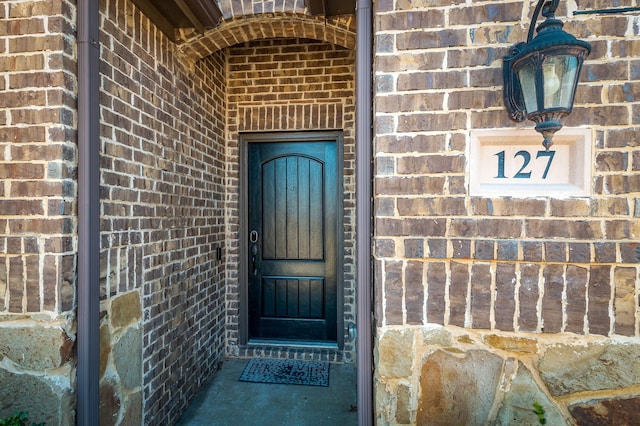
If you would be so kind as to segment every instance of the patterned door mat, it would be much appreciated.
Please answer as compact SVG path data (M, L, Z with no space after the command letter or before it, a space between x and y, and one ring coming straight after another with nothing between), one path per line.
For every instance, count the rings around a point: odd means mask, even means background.
M317 362L290 360L251 359L246 366L238 381L262 383L289 384L327 387L329 384L329 378L330 364L323 362Z

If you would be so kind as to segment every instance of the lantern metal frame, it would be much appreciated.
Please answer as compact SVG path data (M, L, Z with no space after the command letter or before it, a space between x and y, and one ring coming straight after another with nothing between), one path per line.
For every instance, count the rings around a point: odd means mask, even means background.
M559 20L555 18L555 12L561 0L539 0L533 14L526 42L521 42L513 46L503 60L503 69L504 85L503 96L505 105L511 119L517 122L521 122L527 119L536 123L535 130L542 134L544 138L543 144L547 150L552 144L552 138L555 133L562 128L561 119L571 113L582 65L591 50L591 45L585 41L579 40L562 29L564 24ZM551 57L576 57L575 74L570 91L567 104L550 107L545 107L545 86L543 65ZM531 67L534 72L536 111L527 112L523 92L518 74L525 66ZM540 13L547 19L535 27ZM537 35L533 37L534 29L538 30Z

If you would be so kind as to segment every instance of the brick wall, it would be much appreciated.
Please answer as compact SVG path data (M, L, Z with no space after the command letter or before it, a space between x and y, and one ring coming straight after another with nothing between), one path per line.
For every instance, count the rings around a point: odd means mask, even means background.
M146 423L168 424L174 421L201 385L216 369L224 354L225 298L224 281L225 273L224 260L217 261L217 249L225 250L225 171L226 151L224 138L225 116L225 53L219 52L193 64L178 52L176 46L165 37L131 3L113 0L104 2L101 12L101 247L101 295L104 313L113 311L111 300L131 291L137 292L142 301L142 381ZM112 342L118 337L111 318Z
M281 12L285 11L290 12L296 12L301 13L305 11L305 4L304 0L282 0L277 2L266 0L268 1L238 0L220 0L220 8L224 15L227 19L234 16L248 16L256 14L267 13Z
M285 9L268 13L266 20L264 15L260 14L237 15L238 20L228 15L228 20L222 21L219 27L202 35L187 31L181 36L183 40L180 44L180 50L188 56L195 59L204 57L223 48L260 39L295 38L306 38L323 41L352 49L355 47L355 20L353 15L345 15L323 19L321 16L315 17L297 13ZM268 2L272 8L274 3Z
M227 354L249 355L238 347L238 288L237 275L238 249L238 136L241 131L333 129L345 130L345 266L344 271L345 321L354 321L353 226L354 204L354 152L353 51L325 43L293 40L259 42L223 50L213 49L200 57L169 42L129 2L107 2L102 12L102 156L102 236L101 267L102 327L112 351L105 356L102 382L103 410L119 422L135 404L138 388L114 380L122 355L115 352L123 338L132 339L137 327L135 323L119 328L113 305L130 304L132 291L142 297L142 379L145 422L169 423L176 419L199 386L214 372L227 344ZM290 351L270 348L260 353L265 355L301 357L306 356L336 360L353 358L354 342L347 340L343 351ZM121 404L112 404L107 398L120 394ZM219 247L225 255L221 263L214 258ZM278 113L287 120L270 120Z
M29 411L33 421L70 423L73 400L71 377L73 346L73 312L75 301L76 154L75 139L75 56L73 38L68 33L74 25L74 5L66 1L9 1L0 3L0 342L0 355L5 365L0 370L0 401L15 401L11 404L0 403L0 419L19 410ZM30 399L43 401L33 408Z
M349 340L345 329L345 351L310 351L281 348L239 348L239 302L240 292L237 279L239 216L238 192L239 174L238 140L240 132L344 129L344 271L344 323L355 322L354 243L355 206L354 87L354 51L322 42L303 39L277 39L249 43L228 48L228 105L227 114L229 177L231 196L227 205L229 221L230 260L229 271L231 278L228 289L228 343L230 353L236 355L261 355L281 357L311 357L315 359L350 360L354 358L355 342Z
M0 100L0 246L3 256L0 265L0 312L21 314L45 311L55 313L72 310L74 303L74 266L73 240L75 229L75 152L74 133L75 89L73 76L75 61L72 40L64 33L71 23L73 8L65 1L43 2L4 2L0 7L0 18L4 21L1 34L0 85L3 94Z
M500 198L470 197L468 193L467 157L471 130L533 126L510 122L501 99L502 80L501 59L510 46L525 39L531 12L528 1L442 1L425 3L379 2L376 6L375 83L376 174L375 179L375 241L378 325L447 324L472 328L551 333L564 332L638 336L638 255L640 171L638 166L639 112L636 96L638 78L636 49L640 40L634 16L608 15L568 16L567 2L562 2L557 16L569 22L564 29L592 43L593 49L585 64L574 111L566 126L587 126L595 130L592 197L558 199L550 198ZM580 5L580 10L610 7L609 2L595 1Z
M542 405L548 424L637 423L640 403L636 390L639 342L640 224L638 148L640 118L637 95L640 36L637 15L572 15L573 10L634 6L636 2L561 2L557 17L568 22L564 29L591 43L594 49L585 64L574 111L565 125L594 129L591 196L570 198L536 197L470 197L469 156L472 130L533 127L531 123L513 124L502 104L502 58L513 44L524 40L535 2L465 0L406 1L375 1L375 126L374 237L376 316L375 381L376 417L379 424L533 424L533 401ZM601 374L593 374L593 367L606 364Z
M179 49L190 58L199 59L224 48L262 39L295 38L320 40L332 44L352 49L355 48L355 15L344 15L328 17L308 15L304 0L257 1L253 0L222 0L217 3L222 13L222 18L217 27L200 35L193 29L182 29L178 31Z

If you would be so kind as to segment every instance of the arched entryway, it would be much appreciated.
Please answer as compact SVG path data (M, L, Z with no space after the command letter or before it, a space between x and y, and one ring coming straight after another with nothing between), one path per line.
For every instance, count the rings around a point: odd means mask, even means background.
M229 194L227 206L228 228L238 230L227 234L229 257L240 261L228 264L230 285L226 300L233 306L240 306L237 311L229 312L227 318L227 346L229 354L235 356L307 357L338 361L354 361L355 343L348 330L355 325L354 274L355 261L354 242L355 201L354 114L354 51L323 42L307 39L281 38L251 42L227 48L228 72L227 122L228 180L237 184L226 187ZM339 278L340 286L336 309L340 312L338 336L335 347L324 346L322 350L304 348L299 345L270 344L266 346L249 343L248 325L247 286L247 265L249 253L239 251L245 247L249 231L242 227L246 212L240 202L246 195L247 188L243 186L240 170L246 166L240 156L242 134L252 135L279 132L314 132L329 131L341 133L342 154L340 161L343 165L340 171L342 191L339 196L342 207L339 216L342 225L337 233L340 239L341 253L336 253L342 265Z
M185 32L172 45L132 3L106 2L102 11L100 112L102 129L101 176L101 330L101 396L108 395L114 403L105 407L116 423L136 410L145 422L172 422L225 355L320 359L328 361L356 361L356 292L356 180L355 33L353 16L325 19L313 17L301 10L228 16L219 26L199 34ZM338 216L336 256L340 256L335 343L330 346L281 343L253 344L242 330L246 325L242 312L243 256L242 204L240 143L242 135L266 132L285 134L292 132L339 133L341 186ZM133 334L140 343L141 359L137 359L136 350L122 353L122 338ZM137 309L124 323L118 319L124 303ZM126 380L129 365L142 370L138 381Z
M220 51L227 61L226 136L227 152L226 245L227 291L226 338L227 352L229 356L310 359L343 362L356 362L356 257L355 100L355 21L353 16L337 18L328 21L292 13L278 13L267 16L236 16L214 29L181 45L182 53L194 59ZM252 275L250 232L247 222L247 212L250 190L245 172L250 166L246 155L247 141L263 140L263 135L288 138L292 134L312 136L328 132L339 133L340 159L339 227L337 233L339 252L335 253L339 261L337 298L334 302L337 313L336 336L328 341L308 341L285 336L281 339L261 339L253 337L250 327L252 308L250 283Z

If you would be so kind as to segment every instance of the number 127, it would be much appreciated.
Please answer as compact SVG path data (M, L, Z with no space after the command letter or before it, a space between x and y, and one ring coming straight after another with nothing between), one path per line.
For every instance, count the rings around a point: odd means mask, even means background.
M518 157L522 158L522 164L518 172L512 177L519 179L531 179L531 171L525 171L531 162L531 155L528 151L522 150L514 154L514 159ZM554 158L555 151L537 151L536 159L543 157L547 157L547 163L541 179L546 179L549 170ZM498 157L498 173L496 178L507 178L505 175L505 151L502 151L494 155Z

